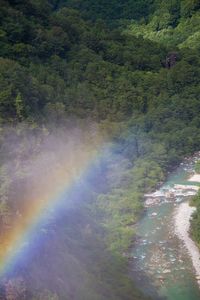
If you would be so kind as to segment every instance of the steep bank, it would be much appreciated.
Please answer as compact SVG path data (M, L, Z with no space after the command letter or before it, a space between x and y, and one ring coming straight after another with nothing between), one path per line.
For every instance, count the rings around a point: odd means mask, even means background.
M193 265L196 272L198 283L200 286L200 253L198 248L195 243L190 237L189 230L190 232L190 222L192 215L196 210L196 208L189 205L189 202L184 202L186 203L181 203L176 210L175 216L174 221L175 219L175 232L177 235L183 242L192 260Z

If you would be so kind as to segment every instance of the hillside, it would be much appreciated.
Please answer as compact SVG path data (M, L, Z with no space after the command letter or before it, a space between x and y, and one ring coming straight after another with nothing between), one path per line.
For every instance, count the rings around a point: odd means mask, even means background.
M163 1L158 2L157 6L153 15L150 16L147 21L143 21L139 23L134 21L130 23L128 31L135 36L142 36L150 40L163 44L168 47L172 47L184 50L185 48L193 50L199 50L200 32L200 12L199 14L200 5L198 0L191 1L185 0L180 1L171 1L167 2Z

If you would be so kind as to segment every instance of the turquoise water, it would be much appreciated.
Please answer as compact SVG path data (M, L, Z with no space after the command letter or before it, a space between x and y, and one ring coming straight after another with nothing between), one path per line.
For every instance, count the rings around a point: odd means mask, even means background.
M169 201L165 198L159 203L146 208L146 211L143 217L137 225L137 234L138 238L132 253L133 258L132 273L137 283L146 294L154 297L154 299L181 300L200 300L200 289L197 283L193 266L189 255L183 244L174 233L174 213L179 204L183 201L188 200L188 197L179 197ZM170 175L168 179L159 191L173 187L174 184L188 184L187 178L194 167L194 162L195 158L187 160L174 172Z

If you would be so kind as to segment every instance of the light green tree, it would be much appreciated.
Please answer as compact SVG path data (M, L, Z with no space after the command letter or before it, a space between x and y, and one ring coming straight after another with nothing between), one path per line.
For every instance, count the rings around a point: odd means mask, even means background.
M16 97L15 102L16 115L18 119L18 120L22 120L23 119L23 115L24 109L23 100L20 92L19 92Z

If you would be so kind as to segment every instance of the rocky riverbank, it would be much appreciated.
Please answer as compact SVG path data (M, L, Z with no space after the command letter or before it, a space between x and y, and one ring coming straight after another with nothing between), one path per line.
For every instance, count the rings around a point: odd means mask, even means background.
M200 153L198 152L193 157L185 159L176 170L169 174L166 181L155 192L144 194L145 213L142 219L138 223L136 228L137 238L133 252L133 274L137 279L139 284L143 283L143 289L148 294L153 296L152 287L154 287L160 296L170 300L178 299L185 300L200 300L200 276L199 251L195 244L190 238L189 232L191 215L196 209L189 206L189 202L192 197L197 194L200 187L199 181L200 179L194 171L195 164L200 158ZM146 281L146 277L150 279L151 285Z
M189 202L184 202L179 205L175 212L175 232L179 238L180 239L182 240L190 256L196 273L196 277L199 285L200 285L200 253L198 248L195 243L190 237L189 231L190 229L190 220L193 213L196 209L197 208L189 206Z

